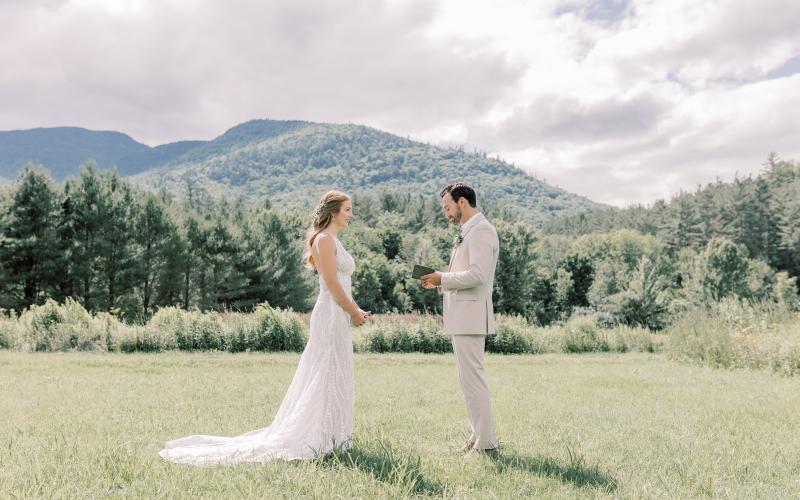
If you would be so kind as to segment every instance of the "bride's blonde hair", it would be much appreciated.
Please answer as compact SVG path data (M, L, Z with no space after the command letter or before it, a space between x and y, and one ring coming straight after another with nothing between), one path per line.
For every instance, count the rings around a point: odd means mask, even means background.
M312 213L313 221L311 226L306 233L304 261L305 266L310 269L315 269L311 248L320 232L330 224L341 209L343 203L351 198L348 195L340 191L332 190L326 193L322 196L318 205Z

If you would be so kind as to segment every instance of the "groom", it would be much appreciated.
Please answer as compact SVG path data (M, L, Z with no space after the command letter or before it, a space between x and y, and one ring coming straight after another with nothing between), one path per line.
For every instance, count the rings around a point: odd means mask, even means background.
M495 325L492 300L494 277L499 250L499 242L495 228L476 207L476 192L466 184L458 183L446 186L440 193L444 213L450 221L461 225L460 235L455 239L448 272L435 272L421 277L422 283L426 288L440 287L443 297L443 317L445 334L451 336L456 360L460 386L465 398L472 434L461 449L469 454L492 451L498 446L491 411L491 402L483 364L486 334L495 334Z

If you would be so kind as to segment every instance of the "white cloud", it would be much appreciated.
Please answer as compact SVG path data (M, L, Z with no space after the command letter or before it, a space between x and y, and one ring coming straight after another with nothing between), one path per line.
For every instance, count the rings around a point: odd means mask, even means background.
M561 187L609 203L651 202L702 183L757 171L769 151L800 159L800 144L796 140L800 110L800 63L800 4L793 0L543 0L532 2L517 0L327 0L261 2L241 0L0 0L0 66L0 130L61 125L120 130L151 145L182 139L210 138L252 117L362 123L434 143L460 143L503 157Z
M120 129L148 143L217 135L235 123L258 117L287 118L339 122L364 122L401 132L439 126L443 119L454 124L485 112L521 74L501 53L458 39L436 47L418 32L435 16L428 1L389 6L368 0L344 2L248 2L214 1L201 4L175 1L139 2L74 0L50 9L14 3L2 13L12 18L14 28L0 39L0 63L15 70L0 77L0 127L15 128L61 124Z
M524 47L516 53L530 56L522 86L503 112L494 110L502 119L476 119L469 127L468 140L511 160L548 181L600 201L621 205L656 200L716 179L757 172L769 151L777 151L785 157L800 158L800 145L796 140L800 110L800 80L789 71L800 52L800 32L795 28L800 18L800 3L771 0L767 2L638 1L618 6L619 18L612 22L586 19L593 2L574 2L558 19L549 19L549 26L559 25L558 35L565 42L550 49L560 58L555 64ZM574 47L587 47L584 55Z

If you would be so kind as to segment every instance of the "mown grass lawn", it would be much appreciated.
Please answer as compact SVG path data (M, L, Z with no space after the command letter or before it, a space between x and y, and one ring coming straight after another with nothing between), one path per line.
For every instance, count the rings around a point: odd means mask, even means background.
M0 351L0 498L49 497L394 497L408 495L475 497L545 496L550 497L800 497L800 378L784 378L761 371L723 371L674 363L657 354L487 356L487 367L502 451L496 458L482 457L466 461L455 450L466 437L466 418L451 355L357 354L356 442L352 451L305 463L277 462L202 469L162 462L157 455L165 440L196 433L231 435L268 425L294 372L299 354L235 354L203 353L117 354L69 353L30 354Z

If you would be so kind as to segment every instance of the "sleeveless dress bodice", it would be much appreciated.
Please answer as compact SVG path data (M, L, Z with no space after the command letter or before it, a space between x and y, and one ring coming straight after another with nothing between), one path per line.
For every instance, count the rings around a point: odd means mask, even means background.
M334 237L336 248L336 270L337 278L349 298L352 298L352 289L351 276L355 270L355 262L352 256L346 250L343 245L338 239ZM321 275L319 275L318 279L320 287L320 297L324 294L332 300L332 296Z

